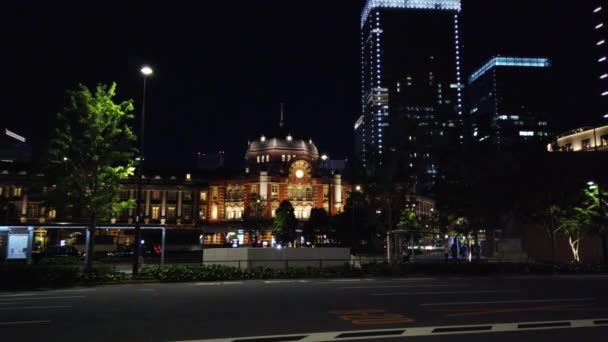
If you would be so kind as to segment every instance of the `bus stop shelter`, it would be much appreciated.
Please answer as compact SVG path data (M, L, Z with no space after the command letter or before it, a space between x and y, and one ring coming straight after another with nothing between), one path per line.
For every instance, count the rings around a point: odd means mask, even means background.
M12 225L0 226L0 248L3 244L6 245L4 252L6 260L27 260L28 265L32 263L32 257L34 238L34 230L40 228L45 229L82 230L86 231L85 244L87 251L91 240L90 232L87 225L55 224L41 224L39 225ZM166 226L142 226L141 230L161 230L161 241L160 264L164 266L165 258ZM121 230L132 230L136 228L131 225L116 226L114 225L104 225L96 227L98 229ZM140 242L135 241L136 245Z

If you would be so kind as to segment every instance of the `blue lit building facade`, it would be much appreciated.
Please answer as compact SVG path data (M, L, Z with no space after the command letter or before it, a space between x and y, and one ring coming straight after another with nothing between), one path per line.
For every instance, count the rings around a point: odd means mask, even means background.
M369 171L393 158L399 158L419 182L430 182L441 173L436 156L440 152L458 145L463 108L461 74L461 39L459 31L461 0L368 0L361 14L361 91L363 119L358 120L356 135L359 139L358 158Z
M498 56L491 59L472 74L469 79L470 108L469 117L473 144L493 145L499 149L512 148L519 146L529 146L535 144L540 147L539 143L547 141L549 133L548 120L548 114L551 104L551 88L550 73L551 61L546 58L534 58L502 57Z
M597 92L600 99L598 109L601 112L598 114L604 118L608 118L608 1L604 0L594 0L593 15L593 22L595 33L596 54L597 76Z

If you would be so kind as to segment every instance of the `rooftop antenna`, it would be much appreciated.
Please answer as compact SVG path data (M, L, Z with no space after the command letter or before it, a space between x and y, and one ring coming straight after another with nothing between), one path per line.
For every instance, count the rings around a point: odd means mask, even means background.
M280 121L279 125L281 129L282 128L284 127L284 103L282 102L280 104L281 106L280 117Z

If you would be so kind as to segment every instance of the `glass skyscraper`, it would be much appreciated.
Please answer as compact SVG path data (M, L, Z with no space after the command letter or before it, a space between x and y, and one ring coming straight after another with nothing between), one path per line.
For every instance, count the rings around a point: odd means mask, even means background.
M361 14L361 77L362 117L358 121L358 157L363 166L369 169L386 162L391 158L401 158L420 182L425 178L433 178L439 174L436 153L458 144L461 137L459 130L463 108L461 74L461 38L459 34L460 0L368 0Z
M595 36L597 72L597 88L598 96L600 96L599 108L601 117L608 118L608 1L604 0L594 0L593 15L593 23L595 31Z
M470 118L472 133L472 141L478 144L493 145L499 148L514 148L518 146L530 147L530 143L542 142L548 139L548 125L547 118L552 100L550 73L551 61L547 58L530 58L497 56L491 59L474 72L469 79L468 93L470 94Z

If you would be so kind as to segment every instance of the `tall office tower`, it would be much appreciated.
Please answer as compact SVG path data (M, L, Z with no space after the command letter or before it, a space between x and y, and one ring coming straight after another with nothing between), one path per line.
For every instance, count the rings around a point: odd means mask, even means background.
M358 157L364 167L371 169L398 156L406 156L405 163L420 183L438 176L439 170L436 155L439 151L458 145L460 135L457 131L462 113L461 85L459 20L461 8L461 0L368 0L361 14L361 44L362 110L363 118L359 146L363 146Z
M598 94L600 98L598 105L598 110L600 110L600 115L608 119L608 1L604 0L594 0L593 15L593 23L596 34L596 38L595 42L597 50L597 75L598 79L597 84Z
M502 149L516 148L520 146L529 147L531 143L541 147L539 143L548 140L548 126L547 117L552 101L550 70L551 63L548 58L495 57L482 66L470 76L468 90L471 97L470 110L470 116L473 142L492 145Z

